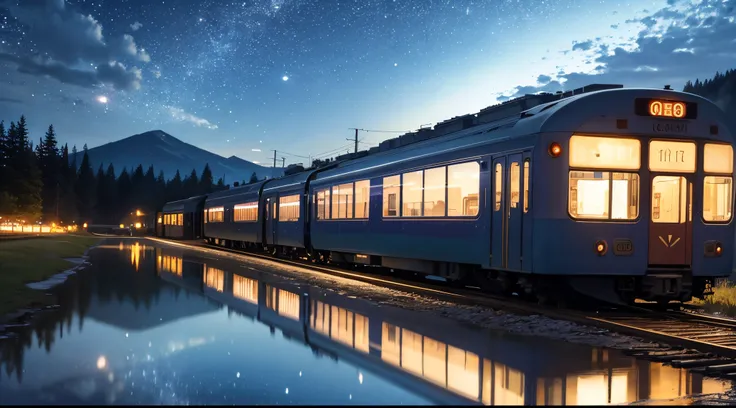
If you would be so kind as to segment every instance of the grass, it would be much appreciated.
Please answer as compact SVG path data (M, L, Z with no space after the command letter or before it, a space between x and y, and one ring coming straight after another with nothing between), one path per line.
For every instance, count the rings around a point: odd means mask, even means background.
M716 312L728 316L736 316L736 285L728 279L716 285L713 289L714 294L712 296L708 296L705 300L693 299L691 303L702 307L707 313L714 313Z
M26 283L42 281L73 266L66 258L80 257L91 246L97 243L100 239L96 237L70 234L23 240L0 241L0 320L7 314L19 309L33 304L44 303L47 298L42 291L33 290L26 287Z

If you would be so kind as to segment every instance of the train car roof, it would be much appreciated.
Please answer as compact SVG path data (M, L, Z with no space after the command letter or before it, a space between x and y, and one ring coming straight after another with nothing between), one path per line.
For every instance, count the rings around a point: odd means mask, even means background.
M207 196L203 195L188 198L167 203L163 207L162 212L183 211L188 212L192 212L197 210L197 206L203 202Z
M318 180L330 179L379 167L387 167L400 162L440 152L458 149L480 142L478 135L485 134L484 141L490 142L504 138L512 138L548 132L562 131L569 132L575 131L592 118L601 116L601 106L605 104L605 113L607 117L632 117L635 98L640 97L667 99L677 95L678 100L698 103L699 115L718 118L720 127L725 129L725 139L731 139L725 113L712 102L698 95L670 90L638 88L618 88L583 93L543 103L521 112L489 122L439 136L411 143L350 160L339 162L332 169L320 169Z
M296 188L301 185L304 185L307 181L315 172L319 171L319 169L313 169L280 178L267 180L267 182L263 190L265 192L277 190L286 190Z
M207 201L210 201L211 199L224 198L239 195L255 192L258 192L263 184L267 181L265 180L254 183L243 185L225 190L215 192L207 196Z

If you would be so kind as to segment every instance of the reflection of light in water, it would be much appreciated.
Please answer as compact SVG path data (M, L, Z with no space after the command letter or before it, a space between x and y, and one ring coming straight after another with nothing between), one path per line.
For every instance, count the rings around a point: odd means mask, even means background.
M234 297L248 302L254 304L258 304L258 281L251 279L238 275L233 275L233 295Z
M98 369L102 370L106 368L107 366L107 361L105 356L101 356L97 359L97 363L96 364Z
M363 382L363 374L361 373L359 373L358 380L359 378L359 383L362 384Z
M287 317L295 320L299 320L300 306L300 295L281 289L275 288L267 285L265 286L266 294L266 307L277 312L281 316Z
M203 280L206 286L210 288L214 289L219 292L224 292L224 278L225 274L223 270L211 267L205 265L205 272L203 276Z
M285 394L289 394L289 389L287 388L286 387Z

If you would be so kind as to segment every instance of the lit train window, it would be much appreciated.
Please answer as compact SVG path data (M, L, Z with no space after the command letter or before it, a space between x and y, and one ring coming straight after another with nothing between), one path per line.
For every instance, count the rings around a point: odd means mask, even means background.
M395 175L397 176L384 177L383 182L383 217L399 217L399 205L398 207L401 186L400 175Z
M451 217L456 216L475 216L479 214L480 166L479 162L469 162L448 166L448 185L447 189L448 201L447 215Z
M632 220L638 218L639 188L639 177L636 173L580 171L571 170L569 174L569 206L568 210L571 217L578 219L616 220Z
M529 208L529 201L530 197L529 193L530 165L530 161L528 158L524 163L524 175L523 198L523 209L524 213L528 212Z
M183 221L183 214L177 214L177 225L179 226L183 226L184 222Z
M370 185L370 180L363 180L355 182L355 211L354 218L359 219L367 219L369 216Z
M317 193L317 211L316 218L322 220L330 218L330 189L326 190L322 190Z
M640 169L641 157L641 145L639 140L635 139L583 136L574 135L570 138L569 155L569 166L588 169L634 170Z
M234 205L233 218L235 222L251 221L257 221L258 215L258 202L251 202L247 203Z
M494 193L495 199L495 204L494 211L500 211L501 207L502 192L503 178L503 166L498 162L495 167L495 195Z
M703 210L703 219L707 222L727 222L731 220L732 216L733 188L733 181L732 177L714 176L704 176L704 183Z
M279 197L279 203L278 220L281 222L290 222L299 220L300 206L300 194L288 196Z
M721 144L715 144L709 143L704 145L704 161L703 165L705 173L729 174L729 175L733 173L733 148L731 145Z
M510 204L511 208L517 208L520 200L520 167L518 162L512 162L510 168L511 172L510 189Z
M443 166L438 168L424 170L423 193L423 216L446 216L445 196L446 186L446 176L447 168Z
M331 219L348 219L353 218L353 197L354 193L353 188L353 182L332 187L332 210Z
M416 171L414 172L402 174L402 212L401 214L403 217L422 216L422 205L423 171Z
M213 208L209 208L208 211L208 222L211 223L224 222L224 207L215 207Z

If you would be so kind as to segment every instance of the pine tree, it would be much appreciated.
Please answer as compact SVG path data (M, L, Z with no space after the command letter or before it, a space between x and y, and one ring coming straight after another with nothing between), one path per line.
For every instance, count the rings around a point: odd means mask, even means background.
M258 182L258 178L256 172L255 173L254 171L250 177L249 184L252 184Z
M94 173L92 169L88 153L87 145L85 143L83 150L83 157L79 168L76 187L75 190L77 197L77 208L80 216L87 220L91 220L93 216L93 209L95 208L96 196L95 190L96 186L96 182Z
M4 121L0 121L0 217L6 217L14 214L16 209L16 200L15 196L11 194L10 189L11 176L9 167L8 154L8 138L9 136L5 129Z
M164 172L160 171L155 183L155 208L159 209L163 207L166 202L166 182Z
M182 198L186 198L198 195L199 191L199 186L198 177L195 169L192 169L192 171L188 177L184 180L183 185L183 194L184 194Z
M116 216L119 218L124 217L129 211L132 205L131 196L133 189L130 176L126 168L124 168L117 180L117 207Z
M44 220L48 222L50 220L58 221L59 215L59 198L61 195L61 187L62 179L60 171L61 169L61 160L53 125L50 125L44 137L39 143L37 147L37 155L42 176L43 185L42 194Z
M61 220L70 223L78 220L78 214L76 206L76 196L75 192L76 180L76 171L74 165L70 161L68 145L66 143L62 149L61 156L60 174L62 179L60 214Z
M181 178L180 171L179 173L178 169L175 175L167 184L166 199L167 202L177 200L183 198L182 189L183 184Z
M206 164L202 172L199 183L200 183L199 194L209 194L212 190L214 183L212 173L208 164Z

